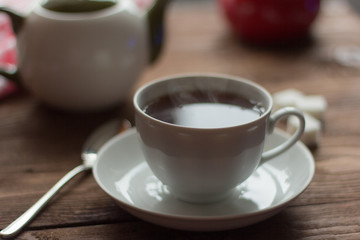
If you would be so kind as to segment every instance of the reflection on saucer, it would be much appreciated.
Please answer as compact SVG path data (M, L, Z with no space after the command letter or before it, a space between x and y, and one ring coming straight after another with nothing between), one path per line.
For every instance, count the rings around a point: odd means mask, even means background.
M188 215L209 216L231 215L235 212L240 211L244 213L249 213L270 207L276 198L282 195L285 189L280 186L285 185L288 178L287 174L282 174L278 175L278 170L271 167L271 166L260 168L248 179L243 183L236 187L230 196L220 202L205 204L194 204L177 199L173 196L165 185L153 175L146 162L142 162L123 175L119 180L114 183L117 190L130 204L147 208L158 206L157 211L161 212L164 205L171 204L171 209L166 209L166 213L188 216ZM278 194L279 189L283 192ZM146 201L142 200L146 197Z
M136 129L132 129L112 139L100 150L98 160L93 169L94 177L101 188L114 199L119 205L130 213L144 220L167 227L184 230L205 231L211 231L224 230L246 226L269 218L284 208L294 199L306 189L312 178L315 170L313 157L309 151L303 144L299 143L286 152L259 167L254 174L243 183L236 187L226 199L212 203L191 203L176 199L170 192L168 188L159 181L153 174L144 159L138 143ZM287 136L275 130L275 133L269 136L266 141L267 147L273 147L286 140Z

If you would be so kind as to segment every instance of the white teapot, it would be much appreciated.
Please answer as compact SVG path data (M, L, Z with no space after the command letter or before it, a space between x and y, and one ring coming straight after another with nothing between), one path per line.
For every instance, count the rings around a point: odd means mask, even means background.
M8 14L11 20L14 31L17 37L17 45L18 65L15 71L0 70L0 75L17 82L40 100L57 108L73 111L93 111L111 107L121 103L128 96L129 91L145 68L156 59L160 52L163 41L163 16L168 0L155 0L147 11L143 11L131 0L49 0L38 3L26 17L7 8L0 8L0 12Z

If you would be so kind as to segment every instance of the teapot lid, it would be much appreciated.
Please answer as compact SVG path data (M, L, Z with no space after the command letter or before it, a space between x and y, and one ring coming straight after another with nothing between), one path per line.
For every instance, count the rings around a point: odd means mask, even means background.
M48 10L60 12L71 13L86 12L90 12L104 9L110 7L114 5L119 1L117 0L44 0L41 4L41 6Z

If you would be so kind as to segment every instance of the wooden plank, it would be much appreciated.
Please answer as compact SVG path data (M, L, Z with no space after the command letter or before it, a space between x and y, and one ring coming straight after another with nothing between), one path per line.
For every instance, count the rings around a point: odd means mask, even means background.
M115 202L98 187L90 174L79 176L75 180L65 187L60 192L50 204L39 215L32 223L30 227L38 227L62 225L83 224L87 224L101 222L108 222L133 219L129 214L118 207ZM43 187L30 183L20 184L30 190L27 191L23 190L3 191L7 194L0 194L0 205L2 208L0 215L0 229L4 227L19 216L41 197L43 193L48 190L50 186ZM46 182L49 178L41 178L39 179ZM36 189L37 187L43 189L42 191ZM34 176L34 181L36 180Z
M128 214L117 206L113 200L103 192L96 184L91 176L80 176L68 185L50 205L31 225L34 227L74 224L110 221L128 220L133 218ZM290 206L320 205L355 201L359 199L360 186L359 184L360 180L359 169L355 169L352 163L355 160L359 167L357 159L347 160L350 167L341 167L342 163L335 158L317 164L318 168L313 181L310 186L299 198L292 202ZM39 176L35 176L33 181L26 182L19 184L24 189L16 189L13 191L4 189L6 193L0 197L0 204L2 207L0 222L0 227L5 226L23 212L43 194L50 187L48 183L44 186L35 179ZM44 177L43 179L48 181L51 177Z
M102 225L101 224L83 227L66 227L54 229L42 230L31 230L20 235L18 239L88 239L90 235L92 239L149 239L189 239L270 239L287 240L308 239L350 239L354 240L360 238L360 226L359 218L360 210L358 207L359 201L332 204L327 204L312 206L306 206L290 207L279 214L269 219L254 225L234 230L218 232L196 232L180 231L161 227L139 220Z

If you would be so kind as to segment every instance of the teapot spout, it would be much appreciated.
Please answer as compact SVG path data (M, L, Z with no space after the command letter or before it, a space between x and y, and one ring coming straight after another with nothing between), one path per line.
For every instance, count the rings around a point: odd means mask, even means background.
M24 22L25 18L25 16L21 15L21 14L14 11L8 8L4 7L0 7L0 12L2 12L8 15L11 21L12 27L15 34L18 34Z
M149 9L147 13L149 33L150 47L150 63L153 63L157 59L161 52L164 42L164 18L166 7L169 1L170 0L154 0L153 4L152 5Z

